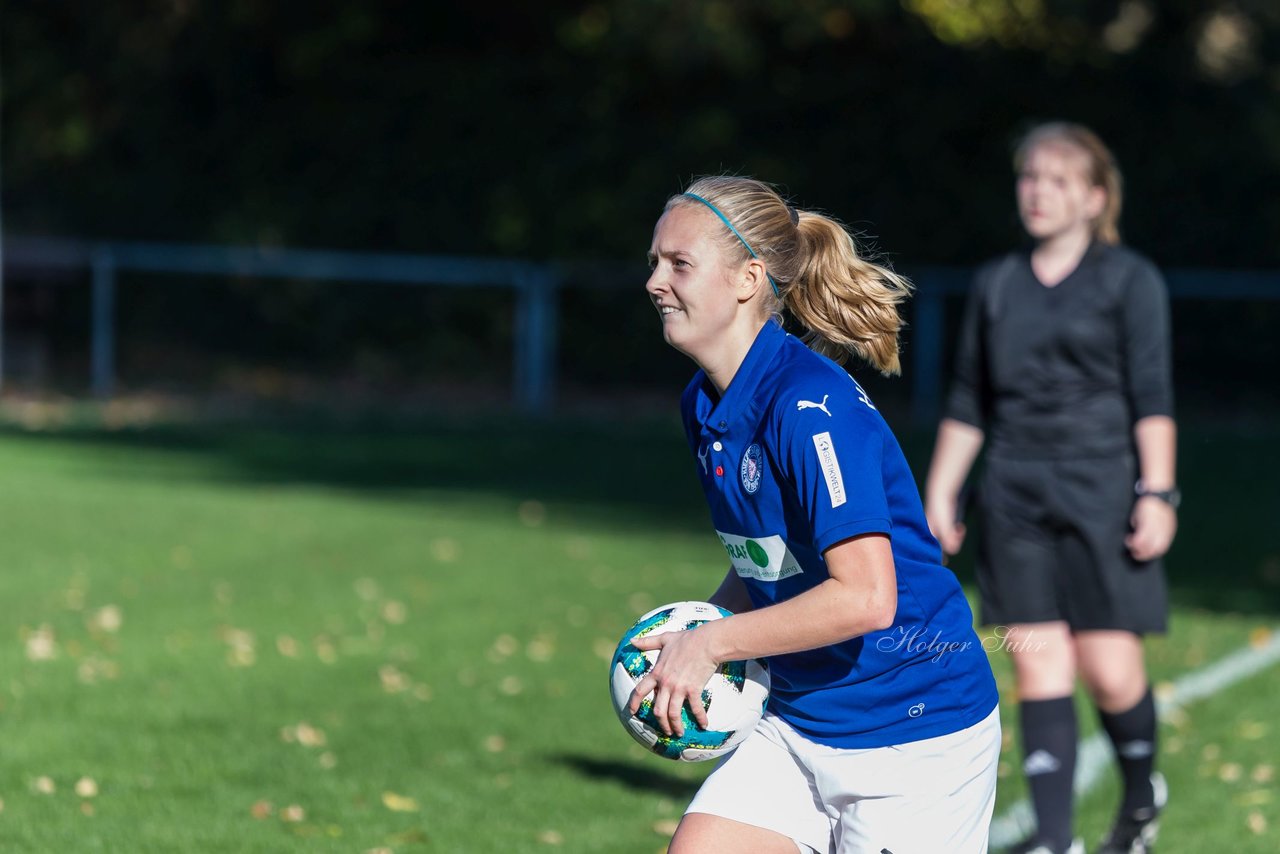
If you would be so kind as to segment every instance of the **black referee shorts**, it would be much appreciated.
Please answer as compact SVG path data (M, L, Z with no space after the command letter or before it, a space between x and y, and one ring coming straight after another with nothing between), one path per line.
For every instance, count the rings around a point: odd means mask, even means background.
M1166 631L1168 597L1162 562L1134 562L1124 544L1134 500L1135 462L1131 455L1115 457L1060 460L1031 460L988 457L980 488L980 532L977 567L984 624L999 625L1065 620L1073 630L1125 630L1140 634Z

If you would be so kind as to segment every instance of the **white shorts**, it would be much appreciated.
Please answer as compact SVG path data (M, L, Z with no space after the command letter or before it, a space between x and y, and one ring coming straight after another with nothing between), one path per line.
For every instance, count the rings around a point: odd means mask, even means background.
M887 747L864 749L837 749L809 741L773 714L767 714L746 741L724 759L706 780L685 812L709 814L772 830L792 838L803 853L811 850L824 854L940 854L980 854L987 851L989 827L994 806L1001 731L997 708L980 723L948 735Z

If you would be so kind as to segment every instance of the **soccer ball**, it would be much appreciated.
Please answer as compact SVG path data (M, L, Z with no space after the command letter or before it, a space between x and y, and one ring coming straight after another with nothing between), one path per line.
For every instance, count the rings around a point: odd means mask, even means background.
M630 643L635 637L690 629L709 621L731 616L730 612L707 602L688 601L664 605L644 615L623 636L611 660L610 689L615 710L627 733L658 756L679 761L703 761L724 755L744 740L761 718L769 696L770 678L766 663L758 659L724 662L703 688L701 698L708 720L708 729L699 728L687 706L682 711L684 736L666 736L659 727L652 708L652 693L643 700L636 715L631 715L627 708L630 696L636 684L655 665L659 651L642 652Z

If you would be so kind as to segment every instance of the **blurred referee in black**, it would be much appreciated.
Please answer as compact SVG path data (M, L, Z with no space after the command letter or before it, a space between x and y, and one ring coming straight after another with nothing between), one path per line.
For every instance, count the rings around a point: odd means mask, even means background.
M975 277L962 326L953 387L939 432L926 487L926 517L945 552L958 552L966 531L958 511L960 490L984 441L988 449L979 491L980 538L977 565L984 624L997 626L1016 668L1025 771L1038 823L1035 834L1011 850L1039 854L1084 853L1083 842L1072 834L1072 790L1078 732L1072 692L1079 673L1115 748L1125 788L1115 825L1097 850L1103 854L1151 852L1168 793L1155 769L1157 713L1145 671L1142 636L1166 630L1167 594L1161 559L1175 537L1179 496L1175 483L1176 426L1173 419L1168 296L1162 277L1151 261L1119 245L1121 179L1112 154L1096 135L1080 125L1056 123L1036 127L1022 140L1015 153L1018 211L1032 245L983 265Z

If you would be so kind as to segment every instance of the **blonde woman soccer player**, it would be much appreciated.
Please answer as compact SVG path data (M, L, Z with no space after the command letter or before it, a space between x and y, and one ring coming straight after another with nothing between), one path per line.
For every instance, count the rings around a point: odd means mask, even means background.
M1073 693L1077 673L1082 677L1116 751L1125 788L1118 818L1099 851L1108 854L1150 852L1166 793L1162 777L1153 773L1157 717L1144 666L1142 635L1166 629L1167 594L1160 561L1176 531L1175 432L1172 409L1168 299L1161 275L1147 259L1119 245L1120 176L1111 153L1093 132L1078 125L1058 123L1033 128L1015 151L1017 209L1032 245L990 262L978 271L967 307L946 418L942 421L926 489L928 520L946 552L958 552L966 531L956 518L957 494L982 444L988 446L982 484L978 568L984 623L1006 626L1018 687L1026 772L1038 821L1037 833L1014 850L1047 854L1084 851L1072 834L1072 791L1077 735Z
M826 216L792 208L768 185L744 178L712 177L669 199L653 233L648 289L668 343L691 358L699 367L681 402L693 464L730 567L711 600L736 614L688 631L637 639L636 647L662 650L654 669L639 682L631 699L632 712L654 691L654 712L667 733L682 733L682 707L705 726L700 690L722 661L765 656L771 666L772 696L760 726L709 775L670 843L672 852L862 852L904 854L985 852L995 792L1000 735L995 684L966 600L928 530L917 488L896 440L866 394L836 362L854 355L886 373L898 372L898 305L909 293L906 281L859 256L850 233ZM784 331L779 319L785 309L806 330L804 342Z

